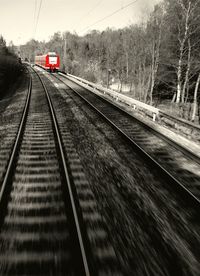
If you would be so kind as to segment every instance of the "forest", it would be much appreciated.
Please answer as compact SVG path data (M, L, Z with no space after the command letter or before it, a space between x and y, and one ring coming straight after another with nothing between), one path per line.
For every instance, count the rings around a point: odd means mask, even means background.
M200 103L199 83L200 81L200 0L166 0L156 5L153 10L146 19L137 24L131 25L124 28L115 30L109 28L101 32L94 30L81 37L75 33L67 32L62 33L58 32L53 35L48 42L38 41L33 39L24 45L20 45L20 51L23 58L33 62L35 55L45 53L49 51L55 51L60 55L62 63L60 68L64 71L111 88L113 87L119 91L146 103L159 107L192 122L199 123Z
M0 98L1 100L4 96L8 96L9 92L9 90L16 82L18 78L21 74L23 70L22 66L19 62L18 57L15 53L15 51L11 48L6 46L6 42L4 38L0 35Z

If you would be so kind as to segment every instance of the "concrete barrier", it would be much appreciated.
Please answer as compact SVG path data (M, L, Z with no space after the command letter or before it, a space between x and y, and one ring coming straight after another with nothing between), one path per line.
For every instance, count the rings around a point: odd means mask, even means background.
M158 117L159 119L159 109L139 101L122 94L117 92L110 89L105 88L100 85L96 84L93 83L76 76L69 74L67 74L67 77L75 82L80 85L88 89L92 92L98 91L98 92L108 95L114 99L115 101L119 101L124 103L130 106L135 110L140 109L138 110L143 110L151 114L153 122L154 120L155 122Z

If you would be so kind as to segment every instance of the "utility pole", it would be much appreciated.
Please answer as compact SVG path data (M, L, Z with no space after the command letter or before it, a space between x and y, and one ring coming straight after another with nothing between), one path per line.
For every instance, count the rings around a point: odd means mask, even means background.
M19 37L17 38L18 42L17 51L18 58L21 58L21 49L20 45L21 47L20 43L21 37Z
M66 34L64 34L64 45L63 52L64 50L63 55L63 66L65 72L67 68L66 67L66 55L67 43Z
M111 69L108 69L107 74L107 88L109 88L110 83L110 79Z

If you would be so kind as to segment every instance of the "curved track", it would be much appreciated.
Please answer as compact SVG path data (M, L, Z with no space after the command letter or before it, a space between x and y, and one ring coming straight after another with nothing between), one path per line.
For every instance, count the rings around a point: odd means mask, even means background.
M9 161L9 157L15 141L20 123L23 111L27 96L29 79L27 72L24 75L24 79L20 86L14 94L10 97L4 99L0 101L0 157L0 187L1 187L6 170Z
M73 82L62 75L57 74L53 76L56 77L58 81L58 86L60 81L72 89L82 100L88 104L111 124L114 128L118 130L122 135L141 156L148 162L152 169L158 172L174 189L182 194L183 198L187 200L187 203L200 207L200 173L199 175L200 167L200 160L195 156L185 150L165 137L157 133L148 126L142 123L125 112L121 109L102 98L73 83Z
M104 275L116 275L120 275L116 263L116 256L111 246L106 241L106 232L103 226L99 227L101 219L95 207L93 196L87 187L87 182L82 174L79 162L67 133L61 138L60 133L52 103L47 90L39 75L35 71L31 71L32 81L29 91L18 134L4 179L1 191L0 204L1 208L0 241L0 275ZM70 153L67 160L72 165L66 164L62 138L67 145ZM89 239L98 244L91 254L91 247ZM98 231L94 230L93 224L98 224ZM88 220L87 232L84 222ZM78 186L77 192L74 185L75 181ZM84 218L82 214L81 209L82 207ZM92 228L88 231L90 225Z
M26 92L18 96L20 107L15 106L16 120L2 127L10 129L3 135L3 145L0 150L3 161L0 165L0 174L4 179L1 184L0 199L1 214L0 219L0 275L108 275L121 275L121 269L126 272L122 275L129 275L134 271L140 275L141 264L134 261L139 258L137 248L147 264L149 275L159 269L162 276L162 266L172 276L175 272L171 253L177 258L176 265L182 261L186 266L178 269L187 272L197 269L196 259L199 249L196 238L198 232L189 231L189 224L182 224L181 215L184 222L195 220L194 229L198 229L196 221L199 205L199 165L196 159L191 156L187 156L187 152L162 137L123 111L62 76L56 74L56 86L69 95L65 99L70 102L70 96L78 106L72 104L67 105L50 81L55 80L52 75L47 74L48 79L40 72L31 70L32 82L29 86L29 92L20 127L19 123L26 97ZM99 148L104 136L95 137L97 156L92 144L87 141L79 124L74 123L74 119L83 123L86 118L79 112L81 108L91 119L91 128L97 125L98 131L84 133L89 136L99 131L105 134L118 155L108 146ZM179 192L173 194L167 205L163 207L163 195L169 195L168 189L163 190L162 183ZM109 156L110 166L102 167L105 162L103 156ZM145 180L137 175L138 163L144 175ZM193 258L192 266L188 265L187 258ZM102 210L104 216L109 214L107 224L102 216ZM118 239L117 244L112 239L111 234ZM148 170L159 177L151 177ZM5 174L5 168L9 158L10 161ZM171 228L171 218L176 224ZM13 147L14 137L18 137ZM114 167L119 164L119 171ZM79 156L85 152L87 156ZM126 185L131 179L130 186ZM102 149L107 154L102 154ZM157 204L162 207L157 209ZM148 256L150 251L153 256ZM98 209L102 205L104 209ZM14 150L10 153L12 146ZM92 171L91 175L87 170ZM96 125L95 120L99 120ZM116 255L115 250L120 256Z
M167 179L164 173L160 172L155 165L141 154L141 150L137 149L127 138L103 117L69 87L48 73L39 70L43 80L50 89L50 95L54 104L66 154L66 159L70 169L79 199L84 221L87 227L92 250L96 259L101 254L104 263L103 267L114 264L114 256L112 248L105 250L106 241L103 237L102 230L99 226L100 218L97 207L105 221L109 238L118 257L118 262L122 268L123 275L159 275L164 276L169 275L198 275L199 267L198 263L199 249L199 226L198 222L199 212L198 203L189 197L187 192L178 193L171 189L176 185L168 175ZM67 81L68 84L83 94L85 89ZM167 147L165 151L169 150L168 154L172 157L172 152ZM157 152L161 148L158 143ZM182 177L177 170L176 175ZM180 167L175 161L176 168ZM193 179L189 178L192 184Z

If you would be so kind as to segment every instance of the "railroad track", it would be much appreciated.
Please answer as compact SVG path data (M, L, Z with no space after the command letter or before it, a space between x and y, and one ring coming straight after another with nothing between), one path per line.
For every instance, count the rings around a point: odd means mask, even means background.
M172 189L175 184L158 171L156 166L148 162L138 149L132 146L116 128L110 124L91 107L70 88L54 77L46 72L39 70L45 84L51 86L50 94L58 114L58 120L62 136L66 133L72 143L81 160L79 164L83 166L83 172L87 177L87 191L93 191L98 208L105 220L108 231L124 275L159 275L164 276L169 275L198 275L199 267L199 207L198 203L176 188ZM65 141L65 149L69 158L70 154ZM83 217L88 217L83 205ZM84 89L76 86L82 95ZM79 185L75 176L76 187L78 191ZM85 193L84 197L91 198ZM77 171L73 170L74 177Z
M46 87L38 74L32 69L28 95L19 129L3 182L0 195L0 207L2 211L0 219L0 275L103 275L120 275L115 253L108 241L107 233L96 208L93 196L87 185L80 163L69 134L65 128L61 137L54 109ZM66 158L65 146L69 152Z
M118 130L121 134L142 157L147 161L154 171L161 175L169 184L172 188L181 193L181 194L186 202L199 207L200 203L200 161L198 158L165 137L157 133L149 127L131 116L118 107L110 103L104 99L94 94L69 80L64 75L57 74L53 75L58 80L57 87L61 81L69 88L83 101L88 104L97 112L111 124L114 128Z
M0 147L0 188L3 181L3 177L4 177L10 154L11 151L14 144L17 133L19 126L25 103L28 90L28 83L29 78L26 71L24 79L20 86L14 94L10 97L4 99L0 101L0 142L1 140Z

